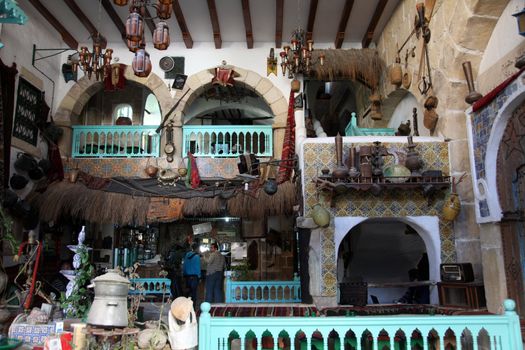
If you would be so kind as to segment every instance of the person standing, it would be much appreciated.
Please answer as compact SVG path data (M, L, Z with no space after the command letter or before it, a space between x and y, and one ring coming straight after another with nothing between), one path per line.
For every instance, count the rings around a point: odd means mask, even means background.
M183 274L187 287L189 291L189 295L193 301L193 305L197 306L198 289L199 281L201 274L201 265L200 256L198 252L198 244L194 243L191 246L191 250L186 253L184 257L183 266Z
M223 255L218 251L218 247L217 243L212 243L211 248L211 252L207 260L206 279L206 294L205 298L207 302L212 303L218 303L223 302L223 272L225 263L225 259Z

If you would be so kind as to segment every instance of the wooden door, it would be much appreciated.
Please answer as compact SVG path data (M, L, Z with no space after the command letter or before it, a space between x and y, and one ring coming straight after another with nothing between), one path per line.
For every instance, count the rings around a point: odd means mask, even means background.
M498 150L498 160L497 173L498 192L503 213L503 218L501 224L501 230L505 269L508 293L508 297L516 301L517 305L517 310L521 318L525 318L525 291L524 287L525 281L525 204L525 104L521 104L513 114L508 123Z

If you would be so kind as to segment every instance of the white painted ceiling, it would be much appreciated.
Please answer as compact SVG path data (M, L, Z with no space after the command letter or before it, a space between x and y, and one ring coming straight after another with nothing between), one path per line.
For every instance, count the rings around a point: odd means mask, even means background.
M346 0L319 0L316 15L313 33L314 42L327 43L326 47L333 47L344 6ZM244 21L242 13L241 0L215 0L223 43L228 42L242 42L246 41ZM249 0L255 46L261 43L275 43L276 13L276 0ZM194 42L213 42L213 33L208 6L206 0L179 0L188 28ZM379 0L355 0L346 29L343 47L359 47L364 36ZM76 0L76 3L100 32L110 42L122 42L120 34L113 22L102 6L99 0ZM89 32L77 19L63 0L39 0L43 5L54 15L79 43L87 43L91 42ZM307 24L310 0L284 0L284 19L282 40L283 44L289 41L292 31L299 26L305 29ZM374 37L375 41L398 4L400 0L389 0L376 28ZM172 42L182 42L182 34L174 15L168 21ZM121 7L115 5L110 1L124 23L129 12L127 6ZM30 14L37 12L28 0L19 0L19 5ZM151 34L146 30L148 41ZM156 12L151 7L150 12Z

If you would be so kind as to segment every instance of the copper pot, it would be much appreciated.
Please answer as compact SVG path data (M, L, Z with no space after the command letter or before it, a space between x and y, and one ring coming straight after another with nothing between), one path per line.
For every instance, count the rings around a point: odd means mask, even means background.
M150 177L156 177L159 169L158 168L158 167L151 165L147 165L145 169L145 173Z

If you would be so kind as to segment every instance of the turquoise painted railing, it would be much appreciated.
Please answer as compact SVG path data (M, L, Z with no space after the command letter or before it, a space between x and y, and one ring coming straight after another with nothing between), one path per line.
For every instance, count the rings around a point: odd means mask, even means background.
M395 136L395 130L392 128L361 128L357 126L357 118L356 113L351 113L351 119L349 123L345 129L345 135L348 136Z
M124 157L159 157L159 151L160 135L155 132L157 126L102 126L94 125L82 126L78 125L72 127L73 131L72 144L72 158L91 157L103 158Z
M242 281L232 280L229 274L226 278L226 292L225 303L294 303L301 302L300 285L300 279L296 274L293 281Z
M183 127L183 153L185 156L189 150L194 156L205 157L235 157L241 155L245 152L253 153L257 156L266 156L271 157L273 154L273 131L271 125L263 126L216 125L210 126L189 125Z
M166 295L168 298L171 294L171 280L167 278L137 278L133 279L130 279L131 287L128 294L158 295Z
M515 311L515 302L507 299L504 304L504 315L463 315L363 316L317 317L211 317L209 303L202 303L199 324L199 350L275 349L290 348L305 350L315 349L396 350L421 349L426 350L463 349L515 350L522 349L519 319Z

